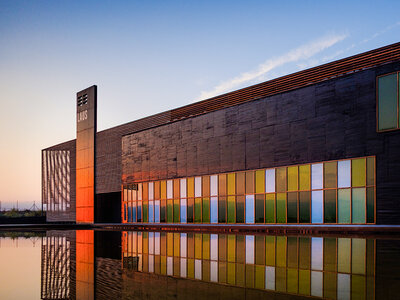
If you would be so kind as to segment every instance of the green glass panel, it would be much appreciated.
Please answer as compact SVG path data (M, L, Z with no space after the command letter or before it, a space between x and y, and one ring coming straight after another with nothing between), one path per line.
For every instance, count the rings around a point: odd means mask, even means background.
M277 223L286 223L286 193L277 193L276 209L277 219Z
M202 222L205 223L210 223L210 199L209 197L205 197L202 202L203 206L202 211Z
M168 223L172 223L173 221L173 200L167 200L167 221Z
M298 168L297 166L287 167L288 185L288 191L297 191L298 189Z
M265 262L267 266L275 266L275 237L273 236L267 236L265 237L266 247L266 255Z
M366 211L366 189L364 188L353 188L352 191L352 223L365 223L366 214L365 209Z
M256 235L255 238L255 264L260 265L265 265L265 243L264 236Z
M249 288L254 288L254 274L255 270L254 265L247 264L245 265L246 271L246 287Z
M299 268L304 269L310 269L310 259L311 253L310 238L306 237L300 237L299 240Z
M308 165L303 165L299 166L299 189L302 190L310 190L310 179L311 167L308 163Z
M265 268L262 266L255 266L255 288L260 289L264 289L265 285Z
M336 262L336 238L329 238L325 237L323 241L323 256L324 256L323 260L324 268L323 266L324 271L332 271L332 272L336 271L337 267Z
M161 200L160 215L160 222L166 222L166 200Z
M148 201L143 201L143 222L148 222Z
M227 247L228 251L228 255L227 260L230 262L235 262L236 260L236 236L234 235L228 235L227 238L227 243L228 243Z
M351 258L351 239L349 238L338 238L338 272L343 273L350 273L351 265L350 266Z
M236 222L239 223L244 223L244 214L245 200L245 196L242 195L238 195L236 198Z
M235 215L236 197L234 196L228 196L227 199L228 197L227 207L227 211L228 223L235 223L236 221Z
M297 241L297 237L288 237L287 240L287 256L288 268L298 268L298 254L297 252L298 248Z
M200 223L202 219L201 216L202 203L202 199L200 198L195 198L194 211L194 222L196 223Z
M277 168L276 171L276 190L278 193L281 192L286 192L287 190L287 182L286 173L286 169L285 167L283 168Z
M174 223L179 223L180 221L180 217L179 219L180 213L180 201L179 199L175 199L174 202L173 213L173 217Z
M310 270L301 270L300 268L299 273L299 294L306 295L310 295L310 288L311 284L310 279Z
M288 268L287 271L287 292L290 293L298 293L298 270L296 269L292 269Z
M324 187L327 188L336 188L337 186L337 162L327 162L325 163L324 164Z
M228 174L227 175L227 181L228 195L235 195L236 193L236 185L235 183L236 173L230 173Z
M364 187L366 184L366 161L365 157L360 159L353 159L352 162L352 187Z
M354 300L358 300L358 299L362 300L366 299L365 296L365 276L359 275L351 275L351 299Z
M286 268L277 267L275 273L275 281L276 291L282 292L286 292Z
M380 130L393 129L398 127L398 114L397 83L397 73L384 76L378 78L378 129Z
M367 160L367 186L370 186L375 185L375 158L373 157L368 157Z
M338 192L338 223L350 223L350 213L351 193L351 189L339 189Z
M188 198L187 205L188 205L187 208L187 222L189 223L193 223L194 219L193 213L194 209L194 198Z
M265 171L263 170L258 170L255 172L256 180L256 193L264 193L265 191Z
M324 223L336 223L336 189L332 190L325 190L324 193Z
M300 192L299 195L299 222L302 223L310 223L310 206L311 196L311 192L307 191L309 192Z
M227 201L226 196L219 196L218 199L218 223L226 223L226 209Z
M375 188L373 187L368 187L367 190L367 223L374 223L375 221L375 216L374 218L375 212L374 208L375 204Z
M265 222L268 223L275 223L275 194L266 194L265 211Z
M289 192L287 195L288 199L287 204L287 222L290 223L297 223L297 206L298 202L297 197L298 199L298 193L296 192Z
M325 272L323 278L323 294L324 298L329 299L336 299L337 291L337 274L335 273Z
M263 194L256 194L255 197L255 222L258 223L264 223L264 209L265 195Z
M286 243L287 238L284 236L277 236L276 239L276 266L279 267L286 267L286 263L287 257L286 255L287 251L287 241Z

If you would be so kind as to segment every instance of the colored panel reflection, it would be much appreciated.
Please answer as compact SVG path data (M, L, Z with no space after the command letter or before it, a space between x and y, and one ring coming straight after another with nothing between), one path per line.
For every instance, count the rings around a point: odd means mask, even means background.
M82 91L77 94L77 128L76 151L76 223L94 223L94 207L95 185L95 146L96 124L97 90L96 86L91 87Z
M77 230L76 233L76 299L84 299L89 300L94 299L94 230Z

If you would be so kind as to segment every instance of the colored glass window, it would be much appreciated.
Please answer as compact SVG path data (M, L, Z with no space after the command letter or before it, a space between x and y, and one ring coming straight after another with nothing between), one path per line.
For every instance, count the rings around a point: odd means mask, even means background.
M218 223L226 223L226 209L227 201L226 196L219 196L218 199Z
M202 195L202 177L195 177L195 197L201 197Z
M180 200L178 199L174 199L174 206L173 217L174 223L176 223L180 222L179 218L180 214Z
M310 210L311 196L311 192L307 191L305 192L300 192L299 195L299 222L302 223L310 223Z
M289 192L287 195L288 199L287 200L287 222L290 223L297 223L297 213L298 197L298 193L296 192Z
M350 187L351 185L351 160L345 160L343 161L339 161L338 164L338 186L339 188L343 188Z
M275 169L268 169L267 168L265 177L266 179L266 185L265 183L266 189L266 193L271 193L275 192Z
M365 158L362 158L358 159L353 159L352 162L352 187L362 187L366 185L366 160Z
M161 200L160 215L160 222L166 222L166 200Z
M227 175L227 194L230 195L234 195L236 194L235 190L236 186L235 180L236 174L234 173L230 173L228 174Z
M218 177L219 180L218 185L218 192L219 196L225 196L226 194L226 174L220 174Z
M385 130L398 128L398 77L397 73L393 74L387 75L378 78L378 130Z
M351 204L351 189L339 189L338 192L338 223L350 223L350 214L351 208L350 210Z
M353 188L352 191L352 223L365 223L366 221L366 207L365 209L366 203L366 189L364 188Z
M254 195L246 195L246 206L245 210L246 216L246 223L254 223L255 220L254 211L255 206L254 201Z
M324 193L324 223L336 223L336 189L331 189L333 190L325 190Z
M200 223L202 219L201 217L202 203L202 199L200 198L195 198L194 211L194 222L196 223Z
M375 215L374 217L375 211L374 207L375 205L375 188L373 187L368 187L366 196L367 198L367 223L374 223L375 221Z
M312 183L312 188L313 190L318 189L322 189L323 187L323 164L321 163L319 164L312 164L311 168L312 172L312 177L311 175Z
M367 186L370 186L375 185L375 158L373 157L368 157L367 160Z
M192 177L187 179L187 197L194 197L194 178Z
M214 175L210 176L210 195L213 196L218 196L218 175Z
M297 166L287 167L288 185L288 191L297 191L298 189L298 168Z
M212 196L210 199L210 219L211 223L218 223L218 197L216 196Z
M188 198L187 201L188 201L187 216L187 222L189 223L193 223L194 219L194 214L193 216L194 210L194 198Z
M310 269L310 256L311 252L310 243L310 238L308 237L300 237L299 240L299 268L304 269Z
M258 223L264 223L264 209L265 195L263 194L256 194L255 197L255 222ZM264 180L263 181L264 183Z
M227 205L227 213L228 223L235 223L236 219L235 217L235 213L236 197L234 196L228 196L227 199L228 200Z
M265 222L268 223L275 223L275 194L266 194L265 211Z
M154 221L155 223L159 223L160 221L160 200L156 200L155 202L154 200Z
M277 168L276 171L276 190L278 193L287 191L287 181L286 172L286 168Z
M322 223L323 221L323 192L321 191L312 191L311 198L311 215L312 223Z
M265 262L267 266L275 266L275 237L273 236L266 236L265 239L266 245L265 250L266 248L266 254Z
M183 198L182 200L181 198L180 205L180 219L181 223L186 223L187 221L187 205L186 203L187 199Z
M265 191L265 171L263 170L258 170L255 172L256 182L256 193L264 193Z
M276 215L277 223L286 223L286 193L277 193L276 196Z
M244 212L245 200L245 196L239 195L236 198L236 222L239 223L244 223Z
M202 211L202 222L205 223L210 223L210 198L208 197L204 197L202 203L203 204Z
M202 196L205 197L209 197L210 195L210 176L202 176Z
M173 221L173 200L167 200L167 221L168 223L172 223Z
M256 172L252 171L247 171L246 174L246 194L253 194L254 192L254 173Z
M328 162L324 163L324 188L336 188L337 186L337 162Z
M237 195L244 195L245 193L245 173L243 172L240 172L236 173L236 191Z
M303 191L304 190L310 190L311 171L311 166L307 164L308 165L303 165L299 166L299 189Z

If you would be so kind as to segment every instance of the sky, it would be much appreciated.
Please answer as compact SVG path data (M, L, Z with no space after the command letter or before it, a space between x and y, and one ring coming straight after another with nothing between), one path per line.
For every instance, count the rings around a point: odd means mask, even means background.
M37 1L0 0L0 200L2 207L27 207L41 204L41 149L76 138L75 93L94 84L98 85L98 130L102 130L147 116L325 63L360 53L400 41L400 1L289 1L285 0L273 1L223 1L117 1Z

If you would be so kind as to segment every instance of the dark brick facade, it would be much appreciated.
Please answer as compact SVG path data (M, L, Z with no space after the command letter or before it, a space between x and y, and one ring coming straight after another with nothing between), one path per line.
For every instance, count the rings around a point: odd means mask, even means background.
M123 183L192 176L251 169L272 167L374 155L376 156L377 200L377 224L400 224L400 206L397 202L400 197L400 131L376 133L376 76L394 71L400 70L400 63L393 63L376 68L358 72L310 86L212 112L166 125L125 136L122 140L122 155Z

